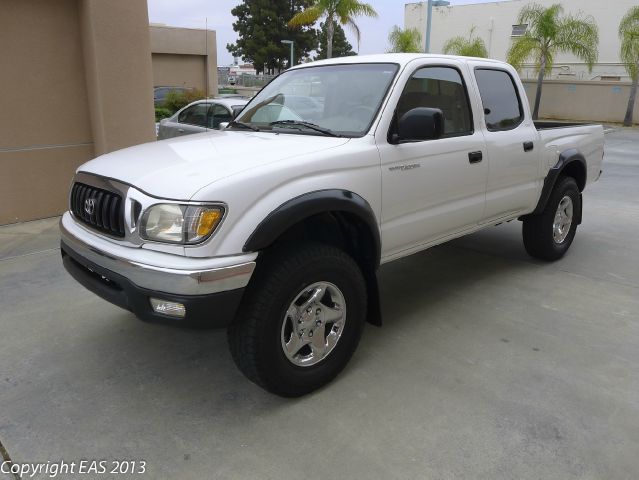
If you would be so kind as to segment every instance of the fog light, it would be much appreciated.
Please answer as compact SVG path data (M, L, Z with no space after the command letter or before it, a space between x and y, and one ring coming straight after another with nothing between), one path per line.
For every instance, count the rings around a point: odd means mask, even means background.
M170 316L181 318L185 317L185 307L183 304L155 298L150 298L150 302L152 307L155 312Z

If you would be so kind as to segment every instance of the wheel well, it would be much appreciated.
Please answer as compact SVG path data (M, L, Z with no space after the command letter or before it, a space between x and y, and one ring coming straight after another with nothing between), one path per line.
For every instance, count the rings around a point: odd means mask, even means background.
M331 245L342 250L352 257L359 266L367 283L368 297L368 322L377 325L381 325L381 311L376 272L379 265L379 249L373 233L367 223L355 214L342 211L331 211L310 216L293 225L280 235L271 247L306 241L313 241Z
M334 246L344 251L354 258L361 267L375 270L377 265L377 249L373 235L366 223L356 215L348 212L325 212L308 217L290 227L277 238L276 244L304 241L316 241Z
M580 192L584 190L586 182L586 170L583 164L579 161L572 161L565 166L562 170L560 176L566 177L570 177L574 178L578 185Z

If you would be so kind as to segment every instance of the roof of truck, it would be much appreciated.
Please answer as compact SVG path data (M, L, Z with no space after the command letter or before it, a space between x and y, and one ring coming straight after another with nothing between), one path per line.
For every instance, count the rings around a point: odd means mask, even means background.
M461 61L479 61L487 63L492 63L498 65L504 65L507 63L500 61L491 59L471 57L437 54L411 53L387 53L383 54L362 55L332 58L298 65L292 68L303 68L306 66L312 66L336 64L373 63L396 63L403 67L410 62L417 59L453 59Z

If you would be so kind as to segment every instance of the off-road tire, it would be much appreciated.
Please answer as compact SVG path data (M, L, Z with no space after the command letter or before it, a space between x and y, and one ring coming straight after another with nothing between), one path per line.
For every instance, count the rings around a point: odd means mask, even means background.
M522 231L525 250L533 257L548 261L554 261L563 257L571 245L576 233L578 213L581 209L581 196L576 181L571 177L560 177L551 194L543 211L537 215L530 215L524 218ZM572 222L567 235L563 241L559 243L553 237L553 226L559 205L562 199L567 196L572 200L573 212Z
M228 330L228 340L232 356L239 369L254 383L275 394L286 397L297 397L314 391L332 380L345 367L357 346L363 330L366 316L367 294L365 281L360 269L354 260L341 250L324 244L307 243L296 246L284 246L263 253L258 260L258 264L241 305L237 320ZM288 308L298 293L316 282L329 282L338 287L343 294L346 306L346 318L341 336L332 351L317 364L310 366L296 366L286 357L281 344L282 325Z

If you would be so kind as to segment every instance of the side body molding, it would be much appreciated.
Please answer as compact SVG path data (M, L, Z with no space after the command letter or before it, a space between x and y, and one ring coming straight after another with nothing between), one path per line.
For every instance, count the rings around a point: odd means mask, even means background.
M245 243L242 251L249 252L259 251L273 244L286 230L305 219L317 214L328 212L343 212L354 215L364 222L372 234L374 246L375 270L379 265L381 254L381 244L379 227L374 213L368 202L363 198L355 193L345 190L335 189L310 192L289 200L278 207L267 216L257 227Z
M541 213L544 209L558 179L563 171L570 165L570 168L577 167L583 174L583 181L581 182L577 179L581 190L583 190L586 182L587 166L585 158L582 153L575 149L568 149L561 153L557 162L549 171L545 179L539 201L535 209L530 215L536 215ZM581 223L581 211L577 212L578 223ZM573 162L579 162L576 164Z

